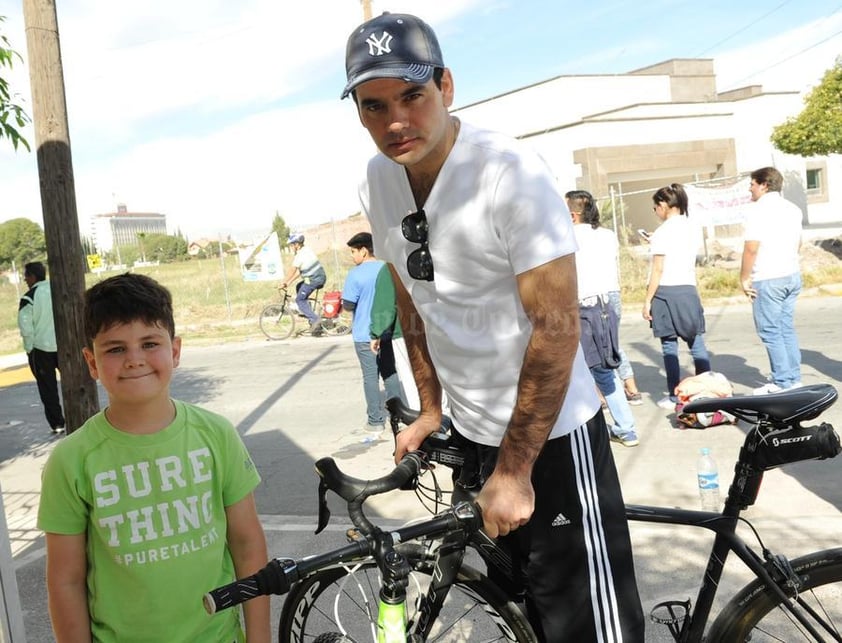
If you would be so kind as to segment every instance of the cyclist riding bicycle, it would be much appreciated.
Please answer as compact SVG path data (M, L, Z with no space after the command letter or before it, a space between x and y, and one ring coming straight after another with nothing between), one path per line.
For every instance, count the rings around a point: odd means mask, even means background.
M300 277L300 281L296 285L296 296L295 301L299 311L310 321L310 330L315 332L319 327L320 318L311 308L308 298L311 293L323 287L326 281L326 273L318 258L313 250L304 246L304 234L294 233L288 236L288 244L292 247L295 254L292 264L281 286L285 289L289 284Z

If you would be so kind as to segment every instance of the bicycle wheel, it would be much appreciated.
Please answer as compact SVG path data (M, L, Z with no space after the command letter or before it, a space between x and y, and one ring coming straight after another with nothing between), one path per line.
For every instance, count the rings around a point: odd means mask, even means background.
M781 604L780 600L762 581L754 581L741 590L723 609L711 628L705 641L729 643L749 640L753 643L767 641L785 641L789 643L817 640L808 633ZM824 640L842 640L842 562L842 548L812 553L791 562L791 566L804 583L797 594L798 602L805 606L804 613L813 615L810 621ZM792 598L796 593L787 589L787 594Z
M295 585L285 601L280 619L279 638L280 643L309 643L335 641L361 643L378 641L376 630L380 576L374 559L368 558L353 564L322 569ZM425 640L452 643L465 643L479 641L501 641L534 642L536 638L524 614L487 578L464 564L455 584L450 590L430 636ZM420 598L427 589L433 569L433 560L408 555L413 570L407 590L407 611L410 622L414 623Z
M272 304L265 307L261 312L259 320L260 328L267 338L274 340L280 340L288 338L293 332L295 325L295 317L280 304Z
M351 332L351 322L343 315L341 314L335 318L323 319L321 321L321 327L327 335L337 336L346 335Z

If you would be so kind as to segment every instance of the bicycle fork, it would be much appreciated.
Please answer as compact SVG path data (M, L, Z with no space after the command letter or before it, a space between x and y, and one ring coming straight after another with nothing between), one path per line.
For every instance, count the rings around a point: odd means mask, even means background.
M380 542L377 546L388 548L384 555L376 558L383 561L380 565L382 583L379 592L379 602L377 624L377 643L413 643L427 640L432 627L439 615L450 588L455 583L464 555L464 537L460 532L446 537L438 549L429 587L425 595L419 596L413 621L408 621L406 604L409 579L412 569L408 560L401 552L393 549L393 545ZM391 540L389 534L382 534L386 539Z

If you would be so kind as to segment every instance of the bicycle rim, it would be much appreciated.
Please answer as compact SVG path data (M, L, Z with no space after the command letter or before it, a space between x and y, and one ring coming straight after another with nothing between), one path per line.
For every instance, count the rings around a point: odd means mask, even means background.
M809 554L790 563L804 584L797 593L798 602L810 616L810 621L822 638L817 640L785 608L778 597L769 590L764 583L756 581L743 588L724 608L712 627L707 640L732 643L739 641L765 642L770 641L784 641L788 643L822 640L830 641L842 640L842 548ZM788 591L792 602L795 598L795 592Z
M349 321L345 317L341 315L335 318L323 319L321 323L322 328L326 334L336 336L347 335L351 330L351 326Z
M288 338L293 332L295 324L295 319L289 312L284 310L281 304L274 304L265 307L261 312L259 322L260 328L267 338L274 340L280 340Z
M280 620L279 639L282 643L310 643L326 641L350 641L364 643L378 641L376 628L380 577L375 562L370 558L351 566L326 568L295 585L285 602ZM450 590L430 635L424 640L445 643L467 643L505 641L531 642L536 640L523 614L516 605L508 601L489 580L474 570L463 566L456 583ZM420 568L412 573L407 591L407 610L410 622L417 624L417 612L421 594L428 588L432 568L428 563L416 562L412 568Z

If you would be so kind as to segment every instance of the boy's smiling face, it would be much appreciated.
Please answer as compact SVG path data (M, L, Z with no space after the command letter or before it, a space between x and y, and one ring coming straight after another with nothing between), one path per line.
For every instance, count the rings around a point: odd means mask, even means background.
M179 337L171 338L168 331L159 325L151 325L137 320L130 323L114 325L98 333L93 342L93 350L84 347L83 353L92 377L101 381L108 394L110 406L122 404L131 405L153 404L161 402L169 402L169 386L173 370L178 366L182 342Z

